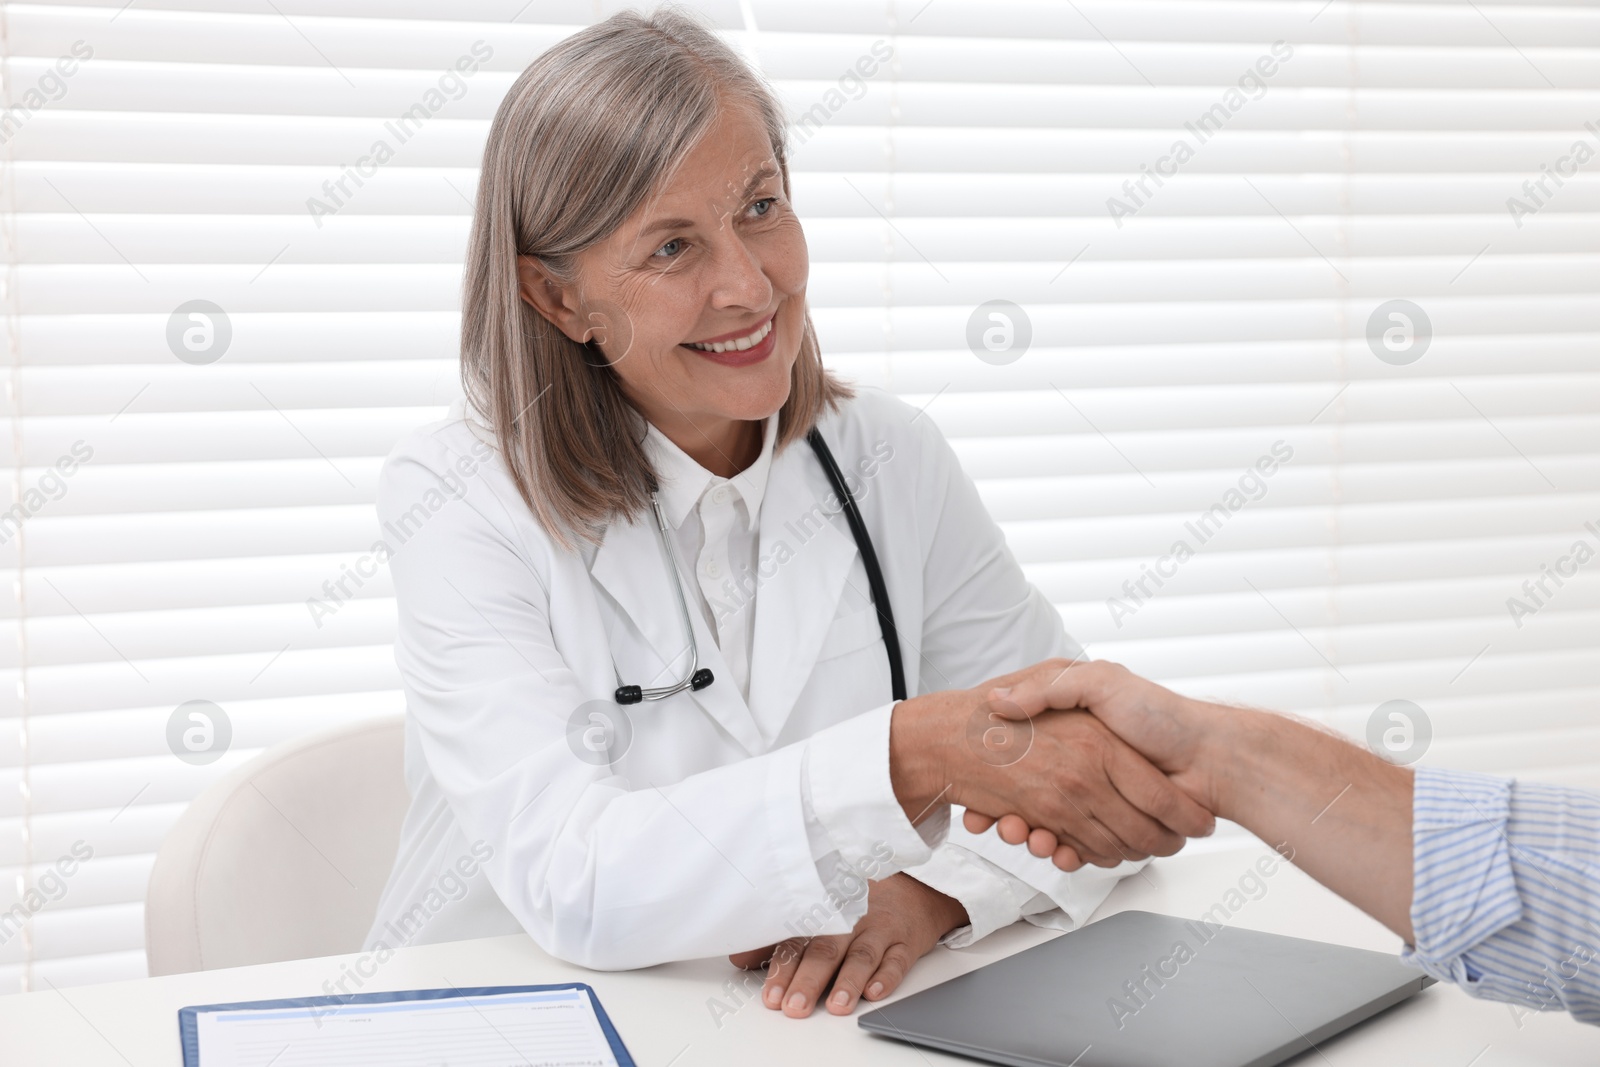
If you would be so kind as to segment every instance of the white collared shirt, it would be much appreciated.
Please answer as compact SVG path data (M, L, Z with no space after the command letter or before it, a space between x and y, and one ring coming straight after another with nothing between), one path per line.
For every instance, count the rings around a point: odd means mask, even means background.
M765 420L761 452L750 466L729 480L708 471L651 424L648 428L644 446L659 481L658 498L671 530L681 568L690 570L694 585L685 584L686 600L698 606L713 633L739 692L748 701L755 612L756 567L759 547L759 516L771 465L779 421L776 415Z

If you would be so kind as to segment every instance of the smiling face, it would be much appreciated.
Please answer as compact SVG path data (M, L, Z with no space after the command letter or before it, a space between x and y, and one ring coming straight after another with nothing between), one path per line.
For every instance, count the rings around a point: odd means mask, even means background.
M754 422L775 414L787 400L804 327L804 301L809 265L803 231L784 192L782 175L763 124L751 108L728 106L655 196L605 240L578 255L571 285L553 283L533 259L519 262L524 297L575 341L594 340L615 370L625 395L638 411L687 452L712 469L726 464L705 462L706 452L740 466L739 454L761 439Z

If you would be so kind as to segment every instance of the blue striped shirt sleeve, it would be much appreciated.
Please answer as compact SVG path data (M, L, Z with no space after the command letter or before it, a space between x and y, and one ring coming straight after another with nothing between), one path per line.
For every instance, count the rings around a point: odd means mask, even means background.
M1415 773L1413 818L1414 892L1411 913L1415 942L1402 957L1440 980L1456 983L1472 995L1541 1010L1567 1010L1583 1023L1600 1024L1600 795L1468 772L1421 768Z

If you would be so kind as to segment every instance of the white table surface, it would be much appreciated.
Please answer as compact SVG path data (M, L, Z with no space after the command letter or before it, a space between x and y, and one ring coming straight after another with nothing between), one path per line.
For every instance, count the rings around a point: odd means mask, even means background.
M819 1013L804 1021L790 1020L752 1000L719 1024L708 1005L712 998L727 1000L724 983L741 975L723 959L700 960L622 973L592 972L556 961L519 935L418 947L399 951L359 988L367 991L584 981L596 991L640 1067L721 1067L725 1065L941 1067L972 1061L867 1035L852 1018ZM0 997L0 1066L45 1064L78 1067L181 1067L176 1011L185 1005L322 994L324 981L337 980L356 956L338 956ZM1551 1013L1518 1017L1504 1004L1475 1001L1449 986L1439 985L1292 1061L1298 1067L1384 1067L1388 1065L1455 1067L1596 1067L1600 1062L1600 1030ZM1229 921L1232 925L1396 953L1399 939L1288 865L1280 865L1260 899L1250 901ZM1174 856L1121 883L1095 918L1131 908L1196 918L1220 900L1264 850ZM966 950L937 949L917 965L897 996L912 993L1057 935L1019 923Z

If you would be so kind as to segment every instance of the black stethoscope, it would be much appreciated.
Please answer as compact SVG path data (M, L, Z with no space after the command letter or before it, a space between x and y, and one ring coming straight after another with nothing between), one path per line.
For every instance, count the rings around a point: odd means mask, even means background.
M898 701L906 699L904 674L896 628L878 558L854 497L830 449L814 427L805 438L822 465L835 492L839 498L866 571L873 603L876 608L889 662L893 700ZM671 544L668 525L657 496L652 494L652 503L662 555L676 591L683 628L689 637L690 662L682 678L672 685L650 688L633 685L620 685L614 693L617 704L630 705L646 700L660 700L686 690L699 691L712 684L715 678L709 669L698 667L698 649L680 574L676 553Z

